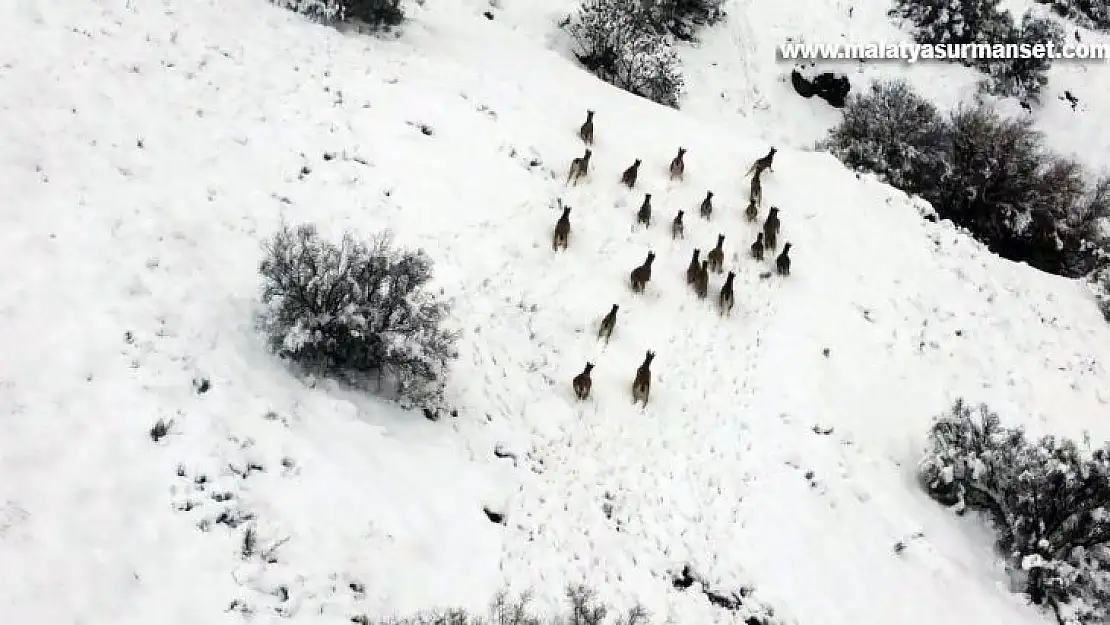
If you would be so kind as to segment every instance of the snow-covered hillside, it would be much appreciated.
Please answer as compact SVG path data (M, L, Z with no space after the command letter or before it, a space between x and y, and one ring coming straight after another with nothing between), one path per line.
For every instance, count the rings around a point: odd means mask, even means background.
M754 586L752 600L801 625L1042 623L1045 617L1009 593L983 527L939 508L914 483L914 468L929 420L958 396L982 401L1032 431L1108 438L1110 332L1083 286L998 259L949 225L925 222L905 194L847 171L828 155L782 147L765 182L766 204L782 208L783 240L794 243L792 277L760 279L772 265L746 256L756 228L743 220L747 166L779 138L802 140L788 126L819 103L798 100L796 112L738 118L724 106L715 112L695 83L690 113L664 109L611 88L567 61L538 30L552 13L516 1L487 21L483 5L434 0L413 7L402 37L383 39L341 34L258 0L40 3L18 0L0 11L0 173L4 275L0 288L0 623L238 623L251 610L257 622L329 623L441 605L481 608L499 588L535 590L538 608L554 606L567 582L587 582L618 608L641 600L662 623L731 623L743 618L671 583L685 564L722 593ZM464 334L449 393L459 415L435 423L325 381L308 386L268 353L252 325L262 241L284 221L317 223L324 233L394 228L401 243L428 249ZM698 301L682 282L692 248L710 249L725 234L725 269L737 271L737 308L723 320L711 304L723 277L712 276L709 301ZM757 28L763 8L740 4L716 38L759 51L784 32ZM574 134L588 107L598 112L590 179L565 188L566 167L584 148ZM756 94L771 71L759 58L721 59L739 86ZM651 404L633 408L628 387L646 350L655 350ZM549 248L557 198L573 207L570 249L555 255ZM627 275L651 249L658 255L645 294L631 295ZM569 383L587 360L596 364L592 399L576 404ZM596 342L596 323L614 302L622 306L609 346ZM649 230L632 227L644 192L652 192L656 223ZM688 149L684 182L668 182L665 167L680 145ZM645 161L635 191L616 184L620 172L638 157ZM686 240L672 241L667 224L678 209L687 211ZM695 216L705 190L714 190L717 209L709 223ZM155 444L148 431L161 419L174 421L169 434ZM504 525L489 522L483 508L505 514ZM920 531L899 556L891 546ZM798 121L811 134L823 121Z
M764 2L734 0L726 3L728 19L698 35L701 41L693 46L679 44L689 91L682 105L685 113L710 120L726 120L745 134L800 149L808 149L840 120L839 112L819 99L802 99L792 88L788 77L795 62L776 58L776 47L785 42L826 43L910 42L913 38L887 16L890 1L846 0L807 0L803 2ZM1104 112L1110 107L1110 91L1103 87L1110 79L1110 63L1105 60L1061 60L1054 63L1040 105L1033 110L1034 126L1045 133L1047 144L1060 153L1070 156L1099 173L1110 168L1110 125L1106 125ZM897 63L899 62L815 61L820 70L843 72L849 77L855 90L863 90L876 78L903 77L944 111L974 100L980 73L957 64L942 62ZM498 16L537 41L545 41L557 49L569 42L552 35L551 23L574 11L576 0L556 0L538 8L526 0L497 0ZM1008 0L1002 4L1017 20L1027 10L1059 20L1070 43L1110 44L1110 36L1057 18L1047 7L1032 0ZM996 101L1000 109L1014 115L1025 114L1014 99ZM1075 108L1063 97L1066 90L1080 98ZM486 9L484 0L470 0L475 11Z

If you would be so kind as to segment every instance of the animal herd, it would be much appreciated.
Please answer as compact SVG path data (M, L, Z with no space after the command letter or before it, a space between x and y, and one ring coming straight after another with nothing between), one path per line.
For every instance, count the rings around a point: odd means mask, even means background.
M686 281L700 300L708 297L710 273L724 274L724 250L725 234L719 234L716 244L702 259L700 248L693 249L691 260L686 272ZM586 146L583 156L572 159L565 183L573 186L588 177L594 142L594 110L587 110L585 121L579 129L578 136ZM771 147L768 153L755 161L744 176L751 176L748 204L744 212L746 220L754 223L758 219L759 207L762 203L762 173L772 169L776 148ZM749 249L752 259L763 262L766 250L775 250L780 229L779 209L772 205L760 231ZM656 353L649 350L636 372L631 389L633 404L640 402L646 407L649 398L651 381L650 367ZM632 293L642 293L652 276L652 264L657 255L649 250L643 263L631 270L629 277ZM571 206L563 206L561 215L554 226L552 245L554 251L567 250L571 231L570 217ZM719 316L730 316L735 301L734 284L736 271L729 271L716 299ZM582 372L572 379L572 387L578 400L587 400L591 392L593 363L587 362ZM616 324L619 305L614 303L610 310L601 320L597 337L608 344ZM682 182L684 178L686 148L679 147L668 168L670 180ZM636 215L636 223L650 228L652 221L652 193L646 193ZM791 242L786 242L774 261L778 275L789 276ZM642 160L638 158L621 174L620 183L630 189L635 188ZM684 210L679 210L671 223L672 239L685 239ZM699 215L709 221L713 212L713 192L708 190L699 207ZM771 273L765 273L760 277L768 277Z

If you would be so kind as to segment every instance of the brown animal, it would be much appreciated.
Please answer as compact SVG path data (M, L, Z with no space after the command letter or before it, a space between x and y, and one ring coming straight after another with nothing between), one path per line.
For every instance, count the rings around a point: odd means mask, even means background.
M757 238L750 248L752 257L759 261L762 261L764 257L764 236L762 232L757 234Z
M687 152L685 148L680 147L678 150L677 155L671 162L669 167L670 179L673 180L677 179L681 181L684 175L684 154Z
M593 119L595 111L591 110L587 110L587 116L584 124L580 127L579 134L580 139L587 145L593 146L594 140L594 128Z
M592 150L586 149L583 156L578 158L573 159L568 172L567 183L573 182L576 186L579 179L588 174L589 162L592 155Z
M749 198L750 202L750 205L758 206L762 200L762 190L760 176L754 176L751 181Z
M672 239L684 238L684 228L683 219L684 211L679 209L672 223Z
M776 267L780 275L786 276L790 276L790 267L791 261L788 255L791 248L791 242L786 242L782 251L778 256L776 260Z
M750 201L745 211L745 215L746 219L750 222L755 222L758 216L758 208L756 202Z
M730 271L724 284L721 289L718 300L719 311L722 316L726 315L730 316L734 303L734 279L736 275L735 271Z
M708 283L709 277L708 264L708 260L703 260L700 268L694 282L694 289L699 299L706 299L708 292Z
M611 309L607 315L602 319L597 337L600 339L604 338L607 345L615 326L619 304L613 304Z
M645 408L649 400L650 388L650 365L656 353L647 350L645 359L643 363L638 369L632 385L633 404L640 400Z
M756 160L748 171L746 175L754 173L755 177L758 178L764 170L771 169L774 157L777 150L775 147L771 147L768 154Z
M631 189L635 185L638 175L638 169L641 163L641 159L635 159L634 163L627 169L623 173L621 179L621 183L624 184Z
M686 273L686 280L688 285L694 284L700 271L700 262L699 258L700 254L700 249L694 249L691 260Z
M780 226L780 221L778 217L779 208L771 207L767 218L763 226L764 243L765 249L775 249L777 236Z
M594 366L592 363L587 362L583 371L572 379L572 385L573 389L578 400L583 400L587 399L590 393L592 386L591 372Z
M702 218L709 219L713 209L712 202L713 192L708 190L706 196L700 206L700 214Z
M651 197L651 193L646 193L642 204L637 213L637 223L641 223L646 227L650 226L651 216L651 207L650 203Z
M560 248L565 250L569 242L570 227L569 214L572 208L565 205L561 216L557 221L554 228L553 239L553 250L558 251Z
M655 256L654 252L649 251L645 261L642 265L633 269L630 275L631 285L633 292L641 293L643 292L647 282L649 282L651 277L651 266Z
M725 234L719 234L716 246L709 252L706 257L708 261L710 269L716 273L722 273L723 269L723 260L724 256L723 251L723 243L725 239Z

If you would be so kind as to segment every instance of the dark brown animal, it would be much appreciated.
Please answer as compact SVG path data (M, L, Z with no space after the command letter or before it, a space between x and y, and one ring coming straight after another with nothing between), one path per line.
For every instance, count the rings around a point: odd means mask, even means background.
M724 256L723 251L723 243L725 239L725 234L719 234L716 246L707 255L707 259L711 270L716 273L722 273L723 269L723 260Z
M764 257L764 236L762 232L758 233L755 241L750 248L752 257L759 261L762 261Z
M686 152L685 148L680 147L678 150L677 155L671 162L669 167L670 179L673 180L677 179L681 181L684 175L684 155Z
M557 221L554 228L553 239L553 250L558 251L560 248L565 250L569 242L570 227L569 214L572 208L565 205L561 216Z
M719 311L722 316L726 315L730 316L734 303L734 284L735 272L730 271L724 284L721 289L718 300Z
M645 408L649 400L650 390L650 365L655 356L655 353L647 350L645 359L643 363L637 370L632 386L633 405L639 400Z
M780 221L778 217L779 208L771 207L767 218L763 226L764 245L766 249L776 249L776 244L777 236L780 226Z
M593 146L594 140L594 126L593 122L594 112L593 110L587 110L587 116L583 125L581 126L578 134L581 140L587 145Z
M700 254L700 249L694 249L691 260L686 273L686 281L688 285L694 284L700 271L700 262L699 258Z
M642 204L637 213L637 223L643 224L646 227L650 226L651 216L651 206L650 202L651 198L651 193L646 193Z
M684 211L679 209L672 223L672 239L684 238L684 228L683 219Z
M605 338L604 339L607 345L615 326L619 305L613 304L611 309L607 315L602 319L598 334L599 339Z
M755 177L758 179L764 170L771 169L774 157L777 150L775 147L771 147L768 154L756 160L748 171L746 175L754 173Z
M713 192L708 190L706 196L700 206L700 216L708 220L710 217L713 209L712 202Z
M578 400L583 400L587 399L590 393L592 386L591 372L594 366L592 363L587 362L583 371L572 379L572 385L573 389Z
M786 242L782 251L778 256L776 260L776 267L780 275L786 276L790 276L790 267L791 261L788 255L791 248L791 242Z
M638 169L641 163L641 159L635 159L634 163L627 169L623 173L621 179L621 183L624 184L631 189L635 185L638 175Z
M707 260L703 260L700 268L694 282L694 288L695 292L700 299L706 299L708 292L708 283L709 279L708 262Z
M746 219L750 222L755 222L758 216L758 208L756 202L750 201L745 211L745 215Z
M643 292L647 282L649 282L651 277L651 266L655 256L654 252L649 251L645 261L642 265L632 270L630 276L631 285L633 292L639 293Z
M586 149L583 156L578 158L573 159L568 172L567 183L573 182L576 186L579 179L588 175L589 162L592 155L592 150Z
M759 176L754 176L751 181L749 199L750 201L750 205L758 206L762 200L762 190L760 178Z

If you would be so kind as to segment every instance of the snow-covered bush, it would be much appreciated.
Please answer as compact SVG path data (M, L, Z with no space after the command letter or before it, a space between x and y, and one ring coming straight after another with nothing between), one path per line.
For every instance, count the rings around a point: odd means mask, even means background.
M713 25L725 17L724 0L647 0L643 3L648 12L648 16L658 33L669 34L682 41L696 41L696 33L699 28Z
M968 509L986 513L997 531L997 548L1006 556L1015 580L1035 603L1051 608L1062 625L1103 623L1110 615L1110 505L1110 445L1094 449L1071 440L1049 436L1030 442L1021 428L1005 428L997 415L981 404L975 411L959 400L950 412L938 418L929 432L927 457L922 462L920 476L924 488L937 502L954 506L959 514Z
M650 14L651 6L637 0L585 0L566 28L579 48L575 53L580 62L595 75L621 89L667 106L676 107L684 87L679 58L666 36L657 31Z
M323 22L344 22L356 20L372 27L381 27L399 24L405 18L399 0L270 0L274 3Z
M1100 270L1110 264L1110 192L1110 178L1105 175L1092 184L1085 184L1081 194L1070 193L1072 201L1060 218L1063 225L1057 229L1062 255L1061 275L1076 277L1085 276L1094 278ZM1067 166L1057 165L1056 170L1073 169L1076 177L1080 175L1078 166L1073 163ZM1072 163L1064 159L1063 163ZM1059 164L1062 159L1056 159Z
M945 173L947 138L945 122L940 112L929 102L915 93L904 81L878 81L872 83L870 91L851 95L845 108L843 120L818 147L829 151L845 164L854 169L874 172L891 185L928 198Z
M497 594L491 602L486 615L472 613L459 609L434 609L399 618L375 619L362 615L352 618L352 622L363 625L628 625L651 625L651 616L642 605L636 604L623 612L616 612L600 601L592 590L583 585L568 585L565 590L563 610L548 614L535 614L530 605L530 596L526 594L513 598L503 591ZM748 625L780 625L780 621L764 611L757 615L743 616L736 621Z
M915 41L922 44L955 44L978 43L992 44L1004 41L1012 26L1010 16L999 8L1000 0L895 0L894 6L889 12L890 16L904 20L911 25Z
M1105 0L1035 0L1039 3L1049 5L1059 15L1075 21L1083 27L1099 30L1110 31L1110 4Z
M1107 322L1110 322L1110 250L1103 249L1103 253L1101 267L1092 272L1091 278L1090 282L1100 309Z
M1110 215L1110 181L1088 184L1084 170L1078 163L1050 153L1028 119L1006 119L984 105L958 109L945 117L902 82L875 83L869 93L850 97L843 119L817 147L829 151L853 169L872 171L900 190L920 196L932 204L938 216L966 228L996 254L1056 274L1075 278L1089 275L1107 244L1101 226Z
M1040 92L1048 81L1047 73L1051 66L1052 60L1046 57L1038 58L1032 56L1024 59L1020 57L983 61L976 64L988 77L981 83L984 90L993 95L1015 97L1022 101L1038 102ZM1065 43L1064 31L1057 23L1049 19L1035 17L1030 13L1025 13L1021 25L1013 30L1004 43L1035 45L1053 44L1058 51Z
M503 591L497 594L490 602L487 614L476 614L456 608L427 610L407 616L372 620L363 614L350 620L356 623L382 625L648 625L649 615L641 605L635 605L623 614L613 614L609 608L597 600L595 593L585 586L569 585L565 590L565 609L560 613L548 615L536 615L530 607L530 596L526 594L513 598Z
M889 14L910 24L915 41L922 44L1043 44L1051 42L1059 46L1064 43L1063 31L1055 22L1026 13L1020 26L1015 25L1011 15L999 7L1000 0L897 0ZM979 58L969 55L952 59L987 74L987 78L980 84L985 91L994 95L1015 97L1023 101L1036 101L1042 88L1047 82L1046 72L1051 67L1051 58L1011 58L1003 59Z
M260 269L263 283L261 298L264 308L259 322L272 348L279 354L315 372L341 376L358 384L368 374L376 374L379 390L384 379L394 384L397 391L396 399L406 404L436 407L442 395L446 365L455 355L453 344L457 335L443 327L449 305L423 288L432 276L432 262L424 252L395 249L389 232L378 234L367 242L358 241L348 232L338 244L322 239L310 223L292 229L285 225L266 243Z
M950 119L949 173L935 198L929 198L941 215L967 228L996 253L1011 260L1022 261L1049 273L1078 277L1089 272L1093 241L1089 240L1093 224L1105 206L1090 205L1093 194L1105 195L1104 191L1088 188L1082 167L1075 162L1052 154L1044 147L1042 135L1033 129L1030 119L1005 119L985 105L955 110Z

